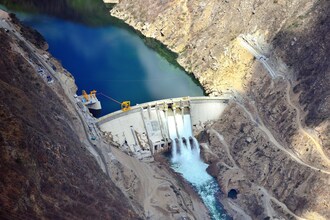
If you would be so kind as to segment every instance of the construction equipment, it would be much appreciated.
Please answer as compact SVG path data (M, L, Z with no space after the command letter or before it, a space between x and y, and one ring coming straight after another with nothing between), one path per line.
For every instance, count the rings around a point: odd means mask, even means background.
M122 111L126 112L127 111L131 110L130 103L130 101L124 101L121 103L121 107Z
M113 98L102 93L97 93L100 95L102 95L107 98L114 102L115 102L121 105L121 110L125 112L131 110L130 101L126 101L120 102Z
M89 101L89 97L85 90L82 90L82 95L85 99L87 103Z
M92 90L89 95L85 90L82 90L82 95L78 97L84 105L88 107L90 109L96 110L100 110L102 107L100 101L97 99L96 94L97 91L96 90Z
M96 93L97 91L96 90L92 90L90 93L90 97L92 98L96 98Z

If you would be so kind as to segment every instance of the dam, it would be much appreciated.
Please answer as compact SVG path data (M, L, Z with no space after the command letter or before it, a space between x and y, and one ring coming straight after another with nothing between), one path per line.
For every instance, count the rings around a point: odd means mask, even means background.
M97 124L100 129L108 141L125 151L140 159L151 158L154 154L168 151L172 146L178 147L177 151L180 151L178 142L183 142L192 146L194 141L194 136L204 129L206 125L219 118L229 102L230 96L223 96L219 97L186 97L160 100L136 105L132 107L130 111L117 111L99 118ZM183 135L182 131L191 131L189 135Z
M151 162L155 154L166 152L171 152L171 156L169 162L172 169L183 176L193 187L196 191L209 211L210 219L223 220L231 219L225 212L218 198L221 191L217 182L213 177L206 172L208 165L200 158L200 146L195 137L198 133L206 129L207 125L211 125L213 121L219 119L231 99L230 95L219 97L186 97L160 100L141 104L134 106L130 111L118 111L99 118L97 124L107 140L131 156L136 158L145 162Z

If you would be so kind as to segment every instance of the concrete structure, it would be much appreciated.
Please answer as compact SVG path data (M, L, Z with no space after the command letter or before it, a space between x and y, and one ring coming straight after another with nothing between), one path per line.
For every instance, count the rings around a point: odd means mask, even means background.
M208 123L219 118L227 105L229 98L227 97L184 97L182 98L177 98L161 100L146 103L133 106L131 110L126 112L118 111L99 118L97 124L102 132L103 131L110 141L118 146L122 149L127 151L140 158L151 157L154 153L166 151L170 146L171 141L168 123L168 118L175 115L178 117L186 115L190 115L192 129L195 134L204 129L206 123Z

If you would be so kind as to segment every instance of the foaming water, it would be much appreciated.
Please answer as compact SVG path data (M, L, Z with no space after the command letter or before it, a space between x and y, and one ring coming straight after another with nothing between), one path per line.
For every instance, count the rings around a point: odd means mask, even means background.
M193 186L200 196L210 213L211 219L219 220L222 219L232 219L226 215L222 207L217 198L218 194L220 193L220 189L215 179L206 172L208 165L201 160L200 155L200 149L198 141L192 136L191 123L190 115L186 115L174 112L174 116L168 116L168 125L170 136L172 140L172 147L171 166L174 170L182 175Z

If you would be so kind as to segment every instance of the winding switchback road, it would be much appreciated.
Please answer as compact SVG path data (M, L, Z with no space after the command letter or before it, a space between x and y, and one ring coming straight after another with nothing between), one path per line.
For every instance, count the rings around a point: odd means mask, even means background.
M253 116L252 113L247 110L244 105L241 104L237 102L237 103L246 113L249 117L251 121L252 121L257 125L259 129L263 131L271 142L279 149L283 151L287 154L295 161L300 164L308 167L314 170L322 172L328 174L330 174L330 171L320 169L316 167L310 165L301 160L299 157L292 152L288 150L277 141L270 131L263 123L260 118L259 116L258 119L258 123L256 120Z
M289 80L281 75L277 74L276 72L270 65L267 58L251 45L247 39L243 35L238 38L243 47L256 57L263 65L267 70L272 79L277 77L281 77L287 81L287 85L286 98L288 103L296 112L296 122L298 126L299 132L308 137L314 144L317 151L320 155L323 160L330 166L330 160L325 154L321 145L305 130L301 124L300 117L301 113L299 108L291 101L290 95L291 85ZM290 155L295 161L301 164L309 167L312 169L323 172L323 173L330 174L330 171L325 170L317 168L308 164L303 161L296 155L292 152L283 147L274 137L270 131L266 127L263 123L259 123L255 120L250 112L241 104L237 102L244 110L249 116L251 120L257 124L258 126L278 148ZM257 119L261 121L259 116Z

